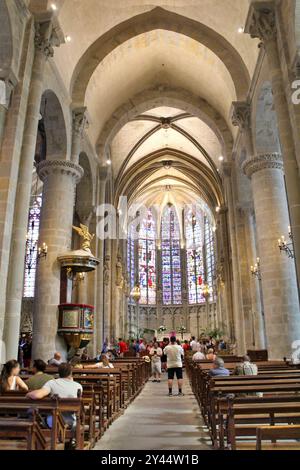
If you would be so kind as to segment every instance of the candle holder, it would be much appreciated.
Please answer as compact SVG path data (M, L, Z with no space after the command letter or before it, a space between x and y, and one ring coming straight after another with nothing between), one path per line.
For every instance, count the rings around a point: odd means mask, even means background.
M48 247L46 243L44 242L41 247L38 248L37 259L38 260L40 260L42 258L46 258L47 256L48 251Z
M256 277L260 282L261 278L260 262L260 258L257 258L256 262L254 266L251 266L251 274Z
M284 252L288 257L288 258L293 259L295 258L293 241L293 237L291 229L291 227L288 227L289 237L289 242L286 240L284 235L283 234L279 240L278 238L278 245L280 252Z

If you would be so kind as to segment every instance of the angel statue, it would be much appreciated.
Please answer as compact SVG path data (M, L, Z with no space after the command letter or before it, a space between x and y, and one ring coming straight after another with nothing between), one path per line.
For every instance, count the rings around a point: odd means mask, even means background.
M88 252L91 252L90 247L91 242L93 239L95 235L94 234L90 234L87 226L82 224L80 224L80 227L73 226L73 228L79 235L83 240L81 245L81 249Z

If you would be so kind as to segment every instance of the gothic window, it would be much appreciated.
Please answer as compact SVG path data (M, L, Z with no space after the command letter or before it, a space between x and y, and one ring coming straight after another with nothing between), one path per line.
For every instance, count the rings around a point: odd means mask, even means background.
M204 221L204 227L205 247L206 269L206 281L210 289L211 295L211 301L216 299L216 295L214 282L215 274L215 261L214 238L214 233L211 225L206 215Z
M203 245L204 241L203 236L203 213L194 213L191 209L187 211L185 218L185 231L186 245L187 267L188 300L190 304L199 304L205 302L205 299L202 293L202 289L205 277L204 264Z
M129 234L127 244L127 267L129 275L129 285L130 291L132 290L135 284L135 245L134 230L133 225L129 225Z
M140 304L145 304L152 305L156 303L156 234L155 223L151 209L149 210L145 219L141 222L140 226L138 244L138 259L139 279L141 295Z
M180 228L176 212L174 206L169 206L164 209L161 225L161 245L162 267L162 281L163 303L165 305L170 305L172 304L177 305L182 303L181 261L180 258Z
M34 297L35 282L37 262L37 249L39 234L40 221L40 217L42 201L42 196L37 196L39 197L35 197L32 205L29 211L28 226L28 230L26 240L25 268L24 285L24 289L23 296L27 298Z

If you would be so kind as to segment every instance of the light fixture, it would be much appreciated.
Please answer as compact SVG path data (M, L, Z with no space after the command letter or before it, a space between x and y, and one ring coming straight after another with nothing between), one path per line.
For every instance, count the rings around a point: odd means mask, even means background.
M220 156L219 159L220 162L224 161L224 157L222 156Z
M256 277L257 277L258 280L261 280L261 276L260 263L260 258L257 258L256 262L254 266L251 266L251 274Z
M46 243L44 242L41 247L38 248L38 252L37 257L38 260L42 258L46 258L47 256L48 251L48 247Z
M288 258L293 259L295 258L293 240L293 235L291 229L290 225L288 228L288 233L290 242L286 241L285 237L283 234L279 240L278 238L278 246L281 252L283 252L287 254Z
M240 34L244 33L244 28L243 27L239 27L238 29L238 33Z
M219 213L221 209L220 206L217 206L215 210L216 210L217 213Z
M112 163L110 159L107 159L106 162L107 165L110 166L111 166L111 162Z
M71 36L67 35L65 37L65 42L69 42L67 43L71 42Z
M135 301L135 302L137 305L141 297L141 292L139 283L136 283L130 293L131 298Z
M57 8L56 4L52 3L51 5L51 9L54 11L58 10L57 9Z

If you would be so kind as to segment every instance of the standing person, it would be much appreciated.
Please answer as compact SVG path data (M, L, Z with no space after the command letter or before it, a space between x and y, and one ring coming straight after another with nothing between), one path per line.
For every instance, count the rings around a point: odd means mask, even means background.
M161 346L163 353L161 359L162 366L162 370L164 373L167 369L167 357L165 353L164 354L164 350L169 343L169 339L168 338L164 338L162 342Z
M128 347L125 341L121 338L119 338L118 346L119 350L119 355L122 359L124 357L124 353L128 351Z
M149 353L151 357L152 371L153 376L154 378L153 382L157 382L160 383L161 375L161 359L163 352L161 348L159 346L157 342L155 342L153 346L150 350Z
M192 336L190 344L191 349L193 352L197 352L199 348L200 344L196 340L195 336Z
M32 344L31 338L26 337L25 343L23 344L22 349L23 364L25 368L30 367L31 360Z
M175 335L170 338L170 344L164 348L164 353L167 357L168 382L169 394L170 397L173 396L172 390L173 386L174 375L176 374L176 376L178 383L178 396L183 396L182 388L183 380L183 370L182 357L184 353L182 347L177 344Z
M11 360L5 363L1 372L0 385L0 390L2 394L9 391L28 391L28 388L24 381L19 377L20 369L20 364L15 360Z
M145 355L146 349L146 343L144 339L142 340L140 340L139 347L139 355L141 356Z
M185 340L182 346L182 347L184 351L185 352L191 349L189 344L187 340Z

